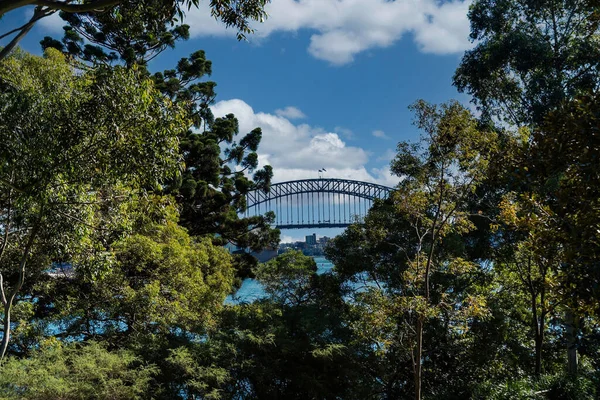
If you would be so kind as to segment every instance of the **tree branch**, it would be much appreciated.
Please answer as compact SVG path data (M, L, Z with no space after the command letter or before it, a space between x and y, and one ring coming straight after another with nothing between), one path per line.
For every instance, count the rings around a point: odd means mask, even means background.
M2 246L0 249L0 261L4 254L5 250L7 246L11 222L11 216L12 200L11 202L12 194L12 189L10 189L8 195L7 218L6 222L4 224L4 234ZM7 302L6 299L4 287L3 276L0 271L0 291L2 303L5 307Z
M68 2L61 2L49 0L18 0L14 1L6 0L1 2L0 3L0 16L15 9L28 5L33 5L46 7L50 9L64 11L68 13L100 12L122 3L122 0L100 0L83 4L71 4Z
M19 34L13 38L9 44L0 51L0 61L7 57L21 40L32 28L36 22L40 19L50 15L56 11L50 11L46 10L41 7L36 7L33 15L29 22L21 27L6 34L1 37L2 38L16 31L20 30ZM0 17L2 14L0 11Z
M2 341L0 347L0 362L4 359L8 345L10 334L10 321L12 306L17 294L23 286L25 275L25 268L27 260L43 218L44 212L43 205L42 209L34 226L23 252L19 267L19 276L18 281L12 292L4 305L4 322L3 320L4 329Z

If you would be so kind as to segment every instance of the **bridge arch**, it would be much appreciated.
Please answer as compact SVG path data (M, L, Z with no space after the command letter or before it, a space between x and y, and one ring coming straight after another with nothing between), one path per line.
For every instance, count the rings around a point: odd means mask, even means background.
M256 215L263 214L268 211L274 211L276 215L276 227L281 229L346 227L356 219L364 217L375 199L382 199L387 198L393 189L385 186L367 182L343 179L325 179L321 178L290 181L272 184L269 192L257 191L250 192L247 196L247 215Z

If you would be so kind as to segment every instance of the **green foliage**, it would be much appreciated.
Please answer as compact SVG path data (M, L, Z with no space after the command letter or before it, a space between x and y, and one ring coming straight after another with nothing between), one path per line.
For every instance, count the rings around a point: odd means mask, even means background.
M177 375L182 389L189 396L205 396L209 398L240 398L251 399L274 398L322 398L339 397L347 399L368 398L372 389L370 377L366 376L367 367L353 358L362 353L367 354L369 349L353 341L345 319L347 309L337 279L330 274L316 275L314 260L297 252L288 252L257 268L257 276L269 288L267 297L254 303L229 306L224 309L218 325L210 332L205 341L172 351L169 360Z
M175 69L153 74L152 79L163 94L184 108L192 123L191 129L181 136L181 152L185 166L182 176L168 184L166 191L177 198L182 207L181 222L193 235L219 234L214 243L224 244L231 241L241 248L250 248L255 251L277 246L279 239L279 231L269 228L275 217L272 213L262 216L243 218L238 217L246 208L246 194L253 190L268 190L273 174L270 165L258 170L257 152L262 136L260 128L253 129L238 140L239 125L233 113L215 120L209 108L215 98L215 82L202 80L211 73L211 62L206 59L204 51L197 51L187 58L182 58ZM247 173L253 173L253 179L248 178Z
M152 79L157 89L185 112L186 118L190 121L189 129L180 133L180 153L184 163L183 174L168 182L164 189L165 193L172 194L181 206L181 223L194 235L214 235L216 244L234 243L241 248L249 248L255 251L277 246L280 233L270 227L275 218L273 214L243 218L238 216L246 210L246 194L253 190L268 190L273 174L271 166L258 167L258 148L262 135L260 128L255 128L238 139L239 123L233 114L215 120L209 108L214 101L216 83L205 79L212 73L212 65L201 49L180 60L174 68L152 74L147 69L147 62L168 46L173 46L176 39L187 37L189 28L185 25L172 27L167 31L164 24L150 25L143 23L147 18L140 15L148 13L152 19L160 9L146 8L141 4L123 3L120 7L133 9L117 16L110 13L84 15L78 14L63 15L69 23L62 42L46 37L41 47L54 47L89 65L102 65L111 60L122 59L126 66L138 69ZM263 18L266 0L225 1L216 0L211 2L212 11L227 24L249 32L247 20ZM256 262L250 258L236 257L237 268L241 275L247 274ZM81 34L96 45L85 44ZM167 9L171 3L162 2ZM154 28L157 32L147 33Z
M141 344L149 336L162 337L192 333L201 334L207 326L214 324L213 318L221 307L226 295L231 291L233 276L231 258L225 249L213 246L208 238L191 238L185 230L171 221L161 225L155 224L145 228L143 233L134 234L112 244L112 251L100 258L75 266L75 275L65 282L58 279L51 285L39 288L47 293L42 298L42 304L56 303L57 307L46 308L58 320L66 324L69 336L95 338L100 337L133 345ZM68 283L68 289L61 285Z
M230 242L255 250L277 244L279 232L270 228L274 215L241 219L249 190L268 190L273 173L269 165L259 169L260 127L241 134L235 115L215 119L209 109L216 96L211 62L198 50L163 72L150 73L148 62L189 35L189 27L180 23L186 6L198 6L198 1L106 1L102 12L83 11L96 1L53 3L68 23L63 41L44 38L45 58L5 49L0 54L0 260L4 331L2 350L11 354L0 367L0 397L33 399L136 398L173 399L389 399L393 398L494 399L593 399L600 389L599 251L598 94L598 1L474 0L469 15L476 47L466 53L454 79L459 89L472 94L483 113L480 121L456 101L436 106L419 100L411 108L423 136L418 143L400 142L390 169L402 180L389 200L376 202L364 221L353 224L326 249L335 271L319 276L313 259L291 251L261 266L229 255L220 245ZM251 32L248 23L264 17L265 0L211 0L213 15L242 34ZM223 304L241 270L256 275L267 296L250 304ZM38 6L22 33L55 10ZM565 365L575 349L580 355L579 375ZM18 2L0 1L0 15Z
M69 52L89 61L111 62L119 58L129 64L138 63L152 58L167 48L174 47L175 41L189 38L189 26L179 23L185 18L185 12L200 5L200 0L150 0L136 1L114 0L92 0L76 4L70 1L39 2L34 0L5 0L0 5L0 18L9 11L30 5L36 6L33 14L28 23L17 30L4 35L17 34L4 50L0 52L0 60L6 57L21 39L29 32L36 22L51 15L60 10L60 15L69 25L65 27L65 36L62 43L45 36L42 42L44 47L56 47ZM239 40L245 39L245 35L254 32L250 24L254 21L263 22L267 15L264 9L269 0L210 0L211 15L226 26L237 30Z
M470 216L478 213L469 207L478 187L485 175L496 139L495 133L480 130L476 121L466 109L454 101L439 107L420 101L413 106L416 116L416 125L425 132L420 144L399 143L397 156L392 162L392 172L403 178L389 201L375 204L363 222L355 224L335 239L326 253L336 266L336 271L346 280L367 286L351 293L351 301L356 318L353 324L356 335L376 349L381 362L396 362L404 375L414 373L414 390L416 398L421 398L422 368L427 371L427 380L434 376L444 361L435 359L433 336L442 335L449 341L462 341L474 320L487 318L488 312L483 289L474 284L480 272L479 264L462 257L465 250L460 238L475 228ZM392 388L394 396L408 396L411 387L392 375L377 377Z
M521 400L591 400L595 399L595 389L591 380L586 377L573 378L565 375L560 374L558 375L545 375L536 380L528 378L502 383L486 382L478 385L472 398L480 400L510 400L514 399Z
M52 189L47 195L60 196L57 191L71 183L96 187L117 182L136 186L151 185L173 173L177 165L177 136L187 122L179 109L163 98L154 88L150 81L142 79L134 70L100 68L78 75L61 54L50 49L45 58L20 53L0 64L0 76L2 112L0 122L2 129L2 157L6 162L0 171L5 191L11 189L17 194L26 192L32 197L39 197Z
M498 215L492 236L498 275L504 291L513 295L517 305L524 301L517 293L527 293L529 307L517 306L521 318L529 318L536 336L536 374L540 374L540 353L555 346L559 339L568 344L568 370L576 375L576 352L588 352L577 344L586 320L595 320L597 313L598 278L597 213L597 168L598 149L595 131L599 59L598 2L594 0L553 1L506 0L500 1L477 0L470 8L471 38L478 44L466 53L453 79L458 89L471 94L483 113L484 122L506 122L520 129L514 133L501 130L501 146L488 178L488 192L496 199L489 215ZM556 312L557 306L566 314L565 322ZM547 316L552 329L547 328Z
M281 304L292 305L300 305L308 301L315 294L311 292L311 280L316 279L317 266L313 258L308 256L304 256L301 251L287 251L287 252L266 263L259 266L255 273L257 280L262 283L265 291L270 297L274 301Z
M20 52L0 63L0 134L2 163L0 167L0 209L2 244L0 255L0 272L8 278L1 283L4 312L4 332L0 359L4 354L9 336L11 307L24 283L28 262L35 275L51 267L52 262L68 262L79 249L92 246L95 231L121 211L119 204L174 175L179 162L177 137L186 127L185 115L135 70L102 68L78 73L59 51L49 49L43 58Z
M147 398L149 383L156 371L152 366L139 365L139 359L127 351L108 351L102 344L94 343L64 345L56 341L50 341L34 352L30 358L24 359L8 358L0 368L0 392L3 399L52 400L117 399L122 400Z
M598 178L600 146L600 139L596 127L599 121L598 94L580 97L566 104L559 110L551 114L540 128L534 131L530 151L529 165L531 165L532 185L536 190L535 200L541 205L543 212L538 212L541 228L541 233L547 242L560 246L564 251L562 261L565 274L561 276L564 290L572 293L586 305L585 310L589 311L588 306L596 307L596 301L600 293L597 283L600 278L597 266L600 253L598 223L600 216L598 205L600 182ZM571 306L576 307L571 301Z
M454 83L458 89L472 95L486 118L497 118L518 126L541 123L548 112L556 109L565 100L597 88L600 64L600 47L598 43L598 2L594 0L477 0L470 6L471 38L476 44L475 48L466 52L454 77Z

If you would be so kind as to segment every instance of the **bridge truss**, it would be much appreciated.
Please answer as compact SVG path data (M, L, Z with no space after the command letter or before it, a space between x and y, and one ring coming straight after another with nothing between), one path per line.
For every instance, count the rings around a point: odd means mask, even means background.
M261 215L269 211L275 212L276 216L275 226L280 229L318 228L337 228L346 227L353 222L362 219L371 207L374 200L387 198L391 192L391 188L373 183L341 179L308 179L273 184L269 192L257 191L250 192L247 196L247 208L246 215Z

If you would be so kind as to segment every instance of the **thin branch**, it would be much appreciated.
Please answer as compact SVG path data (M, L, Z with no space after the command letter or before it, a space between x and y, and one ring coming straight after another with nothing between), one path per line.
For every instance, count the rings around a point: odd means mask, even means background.
M87 223L79 218L69 215L59 210L56 210L57 213L67 218L71 219L84 225L95 230L106 231L110 230L107 228L103 228L91 225Z
M0 3L0 16L15 9L28 5L44 6L56 11L57 10L64 11L68 13L100 12L104 11L109 8L122 3L122 0L98 0L98 1L81 4L71 4L67 2L60 2L49 0L22 0L12 1L6 0Z

